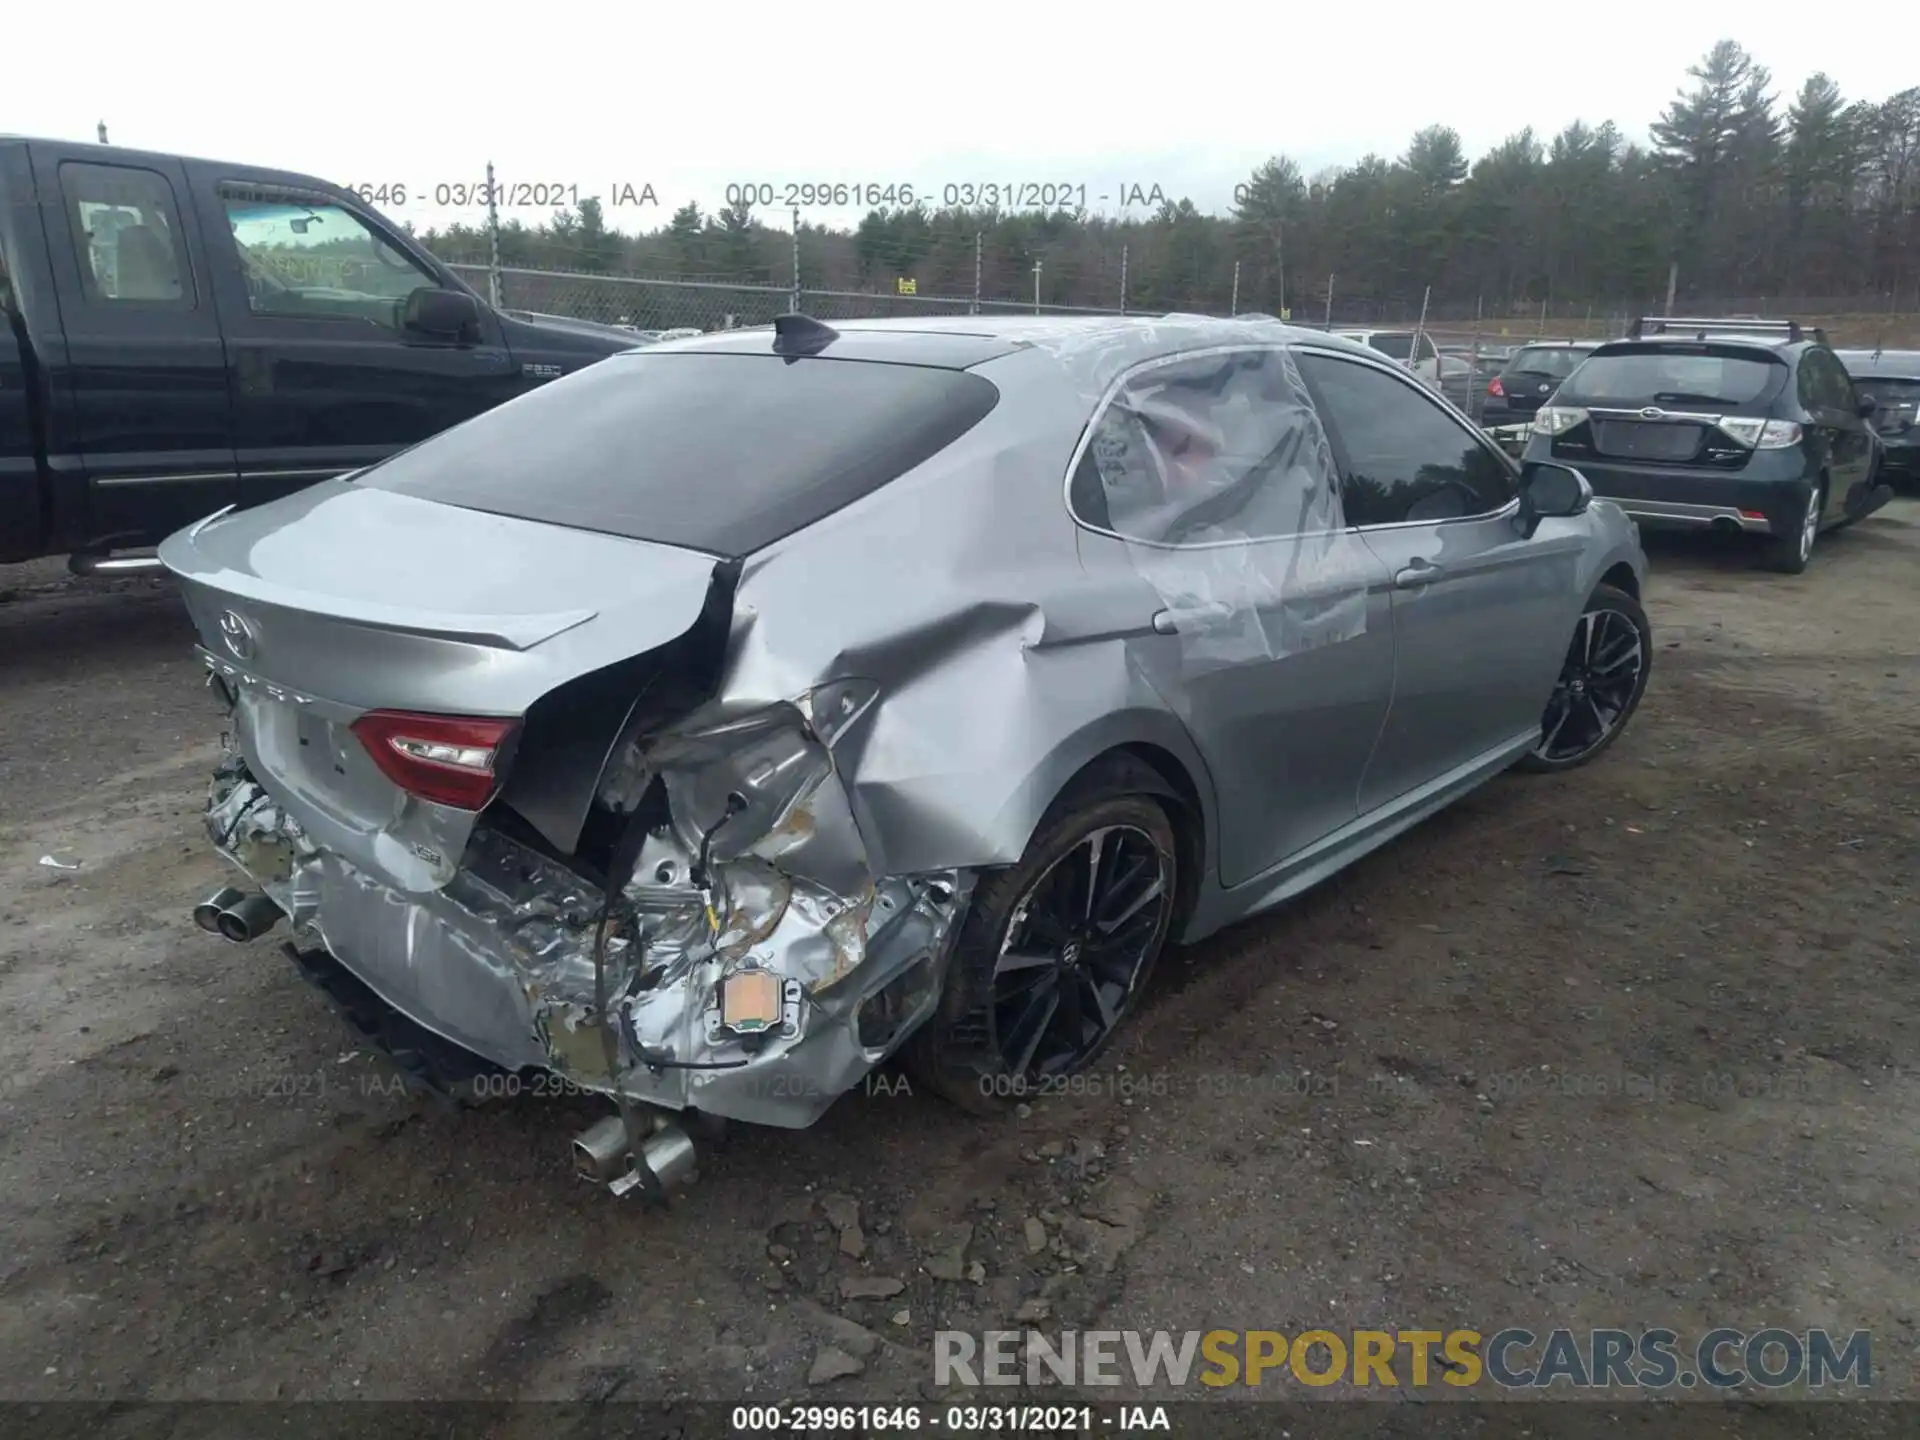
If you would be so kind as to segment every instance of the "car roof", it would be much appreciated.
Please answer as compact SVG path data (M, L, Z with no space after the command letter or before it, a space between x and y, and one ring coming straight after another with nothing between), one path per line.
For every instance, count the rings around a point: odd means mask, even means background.
M1348 338L1259 317L1215 317L1196 315L1005 315L880 317L822 321L837 337L819 353L829 358L965 369L1027 349L1068 349L1081 354L1098 351L1105 360L1123 365L1214 344L1311 342L1364 355L1373 353ZM764 326L714 333L648 346L647 354L692 353L773 354L773 327Z
M1888 350L1844 350L1835 352L1850 373L1857 377L1882 378L1920 378L1920 350Z

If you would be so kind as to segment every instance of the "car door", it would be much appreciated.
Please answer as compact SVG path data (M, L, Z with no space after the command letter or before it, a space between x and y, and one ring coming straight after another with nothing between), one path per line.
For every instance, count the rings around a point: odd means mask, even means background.
M1340 469L1344 516L1386 571L1394 645L1394 692L1383 730L1359 789L1358 808L1363 815L1536 734L1584 598L1575 593L1582 537L1572 525L1543 526L1531 540L1515 524L1518 469L1476 431L1395 370L1360 358L1311 351L1299 361L1325 420Z
M1819 430L1830 479L1825 507L1828 518L1837 518L1845 509L1850 493L1867 480L1871 467L1873 441L1868 420L1858 415L1859 399L1851 378L1837 358L1825 350L1812 346L1803 353L1800 364L1800 399Z
M31 154L66 349L65 373L85 484L58 485L54 501L64 512L48 517L55 533L103 547L146 545L228 503L235 485L235 461L226 388L226 355L207 276L194 258L204 254L179 162L158 156L102 162L85 146L34 145Z
M191 175L196 203L204 216L227 353L241 504L251 504L372 463L499 403L522 389L496 314L481 306L479 336L454 339L414 333L400 323L406 297L418 287L457 288L451 278L435 273L370 212L329 193L284 180L196 164Z
M1255 876L1356 819L1356 789L1386 714L1392 686L1391 624L1381 563L1340 525L1333 459L1290 352L1281 347L1227 347L1149 362L1124 377L1089 426L1072 472L1068 498L1082 533L1082 561L1096 581L1132 598L1110 608L1125 616L1129 654L1136 668L1185 724L1210 773L1217 799L1220 880L1230 886Z

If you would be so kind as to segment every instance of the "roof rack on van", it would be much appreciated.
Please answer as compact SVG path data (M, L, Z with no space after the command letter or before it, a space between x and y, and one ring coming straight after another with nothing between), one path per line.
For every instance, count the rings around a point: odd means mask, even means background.
M1688 334L1703 341L1712 334L1763 337L1779 337L1790 343L1800 343L1808 334L1797 320L1766 320L1749 317L1694 317L1650 316L1637 318L1630 328L1628 338L1638 340L1654 335ZM1812 332L1812 337L1822 344L1827 343L1824 331L1817 327Z

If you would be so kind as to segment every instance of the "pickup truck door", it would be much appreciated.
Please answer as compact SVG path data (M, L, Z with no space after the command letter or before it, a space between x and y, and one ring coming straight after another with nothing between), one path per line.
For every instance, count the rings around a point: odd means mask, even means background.
M227 393L226 358L201 238L179 161L157 156L103 158L98 147L37 143L29 151L65 344L64 382L72 399L73 432L48 457L53 468L49 530L63 544L77 549L148 545L232 501L237 474Z
M248 506L372 463L499 403L524 388L496 315L482 305L479 337L459 342L406 332L399 323L405 297L418 287L460 288L452 276L382 219L344 194L309 181L204 162L188 162L191 189L210 247L214 292L224 330L239 477L238 502Z

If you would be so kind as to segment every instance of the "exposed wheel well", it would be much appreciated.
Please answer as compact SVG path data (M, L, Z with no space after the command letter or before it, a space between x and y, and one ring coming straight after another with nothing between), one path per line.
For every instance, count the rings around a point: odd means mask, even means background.
M1179 885L1169 934L1177 940L1201 895L1207 859L1205 812L1197 785L1184 764L1167 749L1150 743L1138 742L1112 748L1087 763L1060 792L1062 800L1088 782L1131 783L1170 802L1167 807L1178 850L1177 871Z
M1632 567L1625 562L1621 562L1609 569L1601 578L1600 584L1608 585L1625 593L1637 600L1640 598L1640 586L1638 578Z

